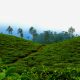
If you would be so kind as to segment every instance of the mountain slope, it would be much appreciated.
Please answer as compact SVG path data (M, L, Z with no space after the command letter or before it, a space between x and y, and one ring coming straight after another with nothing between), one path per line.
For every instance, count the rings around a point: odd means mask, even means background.
M61 42L57 43L51 44L44 46L40 44L34 43L30 41L24 40L24 39L13 36L8 35L0 34L0 61L1 59L2 63L0 63L0 65L4 66L8 66L9 68L9 66L16 67L16 69L17 71L22 73L23 71L24 70L28 68L36 67L40 67L40 66L44 65L50 69L56 70L55 69L71 68L80 68L80 37L75 38Z
M25 66L25 61L28 67L39 66L44 65L48 67L53 69L58 68L63 68L61 69L69 67L67 68L80 68L80 37L76 37L78 38L74 38L70 40L68 40L61 42L53 44L48 45L44 47L41 51L36 52L35 54L31 54L30 56L26 57L22 60L17 62L19 64L23 63Z
M0 58L2 59L3 63L9 64L12 63L16 62L19 58L24 58L24 57L29 55L35 52L37 52L37 51L41 46L41 45L36 43L32 43L31 41L24 40L24 39L13 36L8 35L0 34Z

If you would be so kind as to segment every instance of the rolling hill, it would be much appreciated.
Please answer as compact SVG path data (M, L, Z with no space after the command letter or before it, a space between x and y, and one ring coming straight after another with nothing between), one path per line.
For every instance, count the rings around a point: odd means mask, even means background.
M50 44L46 45L42 45L37 43L32 43L34 42L30 41L24 39L9 35L1 34L0 35L0 65L4 67L15 67L16 72L20 73L20 74L25 70L30 69L34 67L37 67L38 69L42 66L44 65L45 66L50 70L63 70L67 68L74 69L74 68L79 70L80 72L80 37L78 37L68 40L64 40L66 41Z
M24 57L36 52L37 52L37 50L41 48L42 45L36 43L32 43L32 41L28 41L24 39L9 35L0 34L0 58L2 58L3 63L8 64L16 62L19 58L24 58Z
M23 62L28 61L29 65L32 60L31 66L33 63L33 66L38 65L39 63L39 65L43 64L47 66L51 66L54 67L52 66L58 67L56 66L63 67L71 65L73 66L78 65L80 64L80 37L74 38L70 40L68 40L61 42L53 44L50 44L45 46L37 43L32 43L34 42L30 41L24 39L9 35L0 34L0 56L2 59L3 63L8 64L14 63L19 61L17 60L20 59L19 62L21 59L21 63L23 60ZM62 66L63 65L65 66Z

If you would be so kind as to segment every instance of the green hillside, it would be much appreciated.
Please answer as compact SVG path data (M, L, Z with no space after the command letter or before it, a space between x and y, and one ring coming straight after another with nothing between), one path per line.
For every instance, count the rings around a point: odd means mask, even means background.
M8 35L0 34L0 58L2 59L3 63L7 64L14 63L19 59L21 58L25 58L24 57L36 52L38 52L36 51L40 49L42 45L36 43L32 43L31 41L24 40L24 39L13 36Z
M24 72L24 70L31 70L36 67L38 70L38 71L43 68L47 69L51 71L59 70L64 71L64 69L76 69L79 73L80 69L80 37L75 38L61 42L47 45L43 45L36 43L32 43L34 42L30 41L20 38L13 36L8 35L0 34L0 67L3 67L4 69L7 68L12 67L16 68L11 70L11 71L16 72L20 74ZM58 79L61 80L66 80L64 79ZM22 79L20 80L24 80L26 79ZM36 80L38 79L34 79L32 80ZM44 80L44 79L40 79L40 80ZM50 78L49 80L52 80ZM49 79L45 79L46 80L47 80ZM12 80L14 80L13 78ZM28 80L30 80L29 78ZM57 78L56 80L58 80ZM70 80L69 78L68 80Z
M33 65L39 65L44 64L42 65L48 66L52 68L59 68L74 67L80 67L80 37L76 37L78 38L74 38L70 40L66 40L66 41L53 44L52 44L45 46L45 48L39 52L36 53L29 56L24 59L25 60L23 61L28 60L28 62L32 61L32 63L36 63Z
M16 63L20 65L21 64L23 63L25 65L26 63L27 67L32 67L37 66L38 67L42 65L46 65L45 66L50 68L51 69L56 69L71 68L79 68L80 66L80 37L76 37L78 38L74 38L70 40L68 40L61 42L53 44L51 44L47 45L37 52L26 57L21 60L17 61Z

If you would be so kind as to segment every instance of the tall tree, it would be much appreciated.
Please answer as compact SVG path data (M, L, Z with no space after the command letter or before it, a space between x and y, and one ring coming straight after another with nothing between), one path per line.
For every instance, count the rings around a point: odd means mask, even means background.
M75 30L72 26L68 29L68 33L70 34L70 37L73 37L73 32L74 34Z
M12 34L13 29L10 25L7 29L8 33L11 34Z
M30 27L29 32L32 36L32 40L35 41L35 39L37 36L38 35L36 29L34 27Z
M21 35L19 36L23 38L23 31L20 27L18 30L18 34Z
M49 43L49 31L44 31L44 39L45 43Z

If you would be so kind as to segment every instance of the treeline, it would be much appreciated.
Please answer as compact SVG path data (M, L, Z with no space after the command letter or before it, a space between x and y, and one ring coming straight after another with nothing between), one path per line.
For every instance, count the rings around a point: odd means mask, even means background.
M38 42L44 44L49 44L50 43L62 41L68 39L75 37L74 33L75 31L76 30L72 27L69 28L68 31L63 31L59 33L48 30L49 31L44 31L44 32L39 34L35 28L33 27L32 26L29 30L30 34L32 34L32 39L34 42ZM76 34L76 36L77 36L77 35Z
M69 28L68 31L63 31L59 33L48 30L41 33L38 33L36 29L34 27L30 27L29 32L32 36L32 40L33 42L37 42L43 44L49 44L50 43L62 41L68 39L75 37L74 33L75 31L76 30L72 27ZM24 38L24 33L22 28L18 28L17 33L21 38ZM13 30L14 31L12 27L10 26L5 30L9 33L7 34L13 34Z

